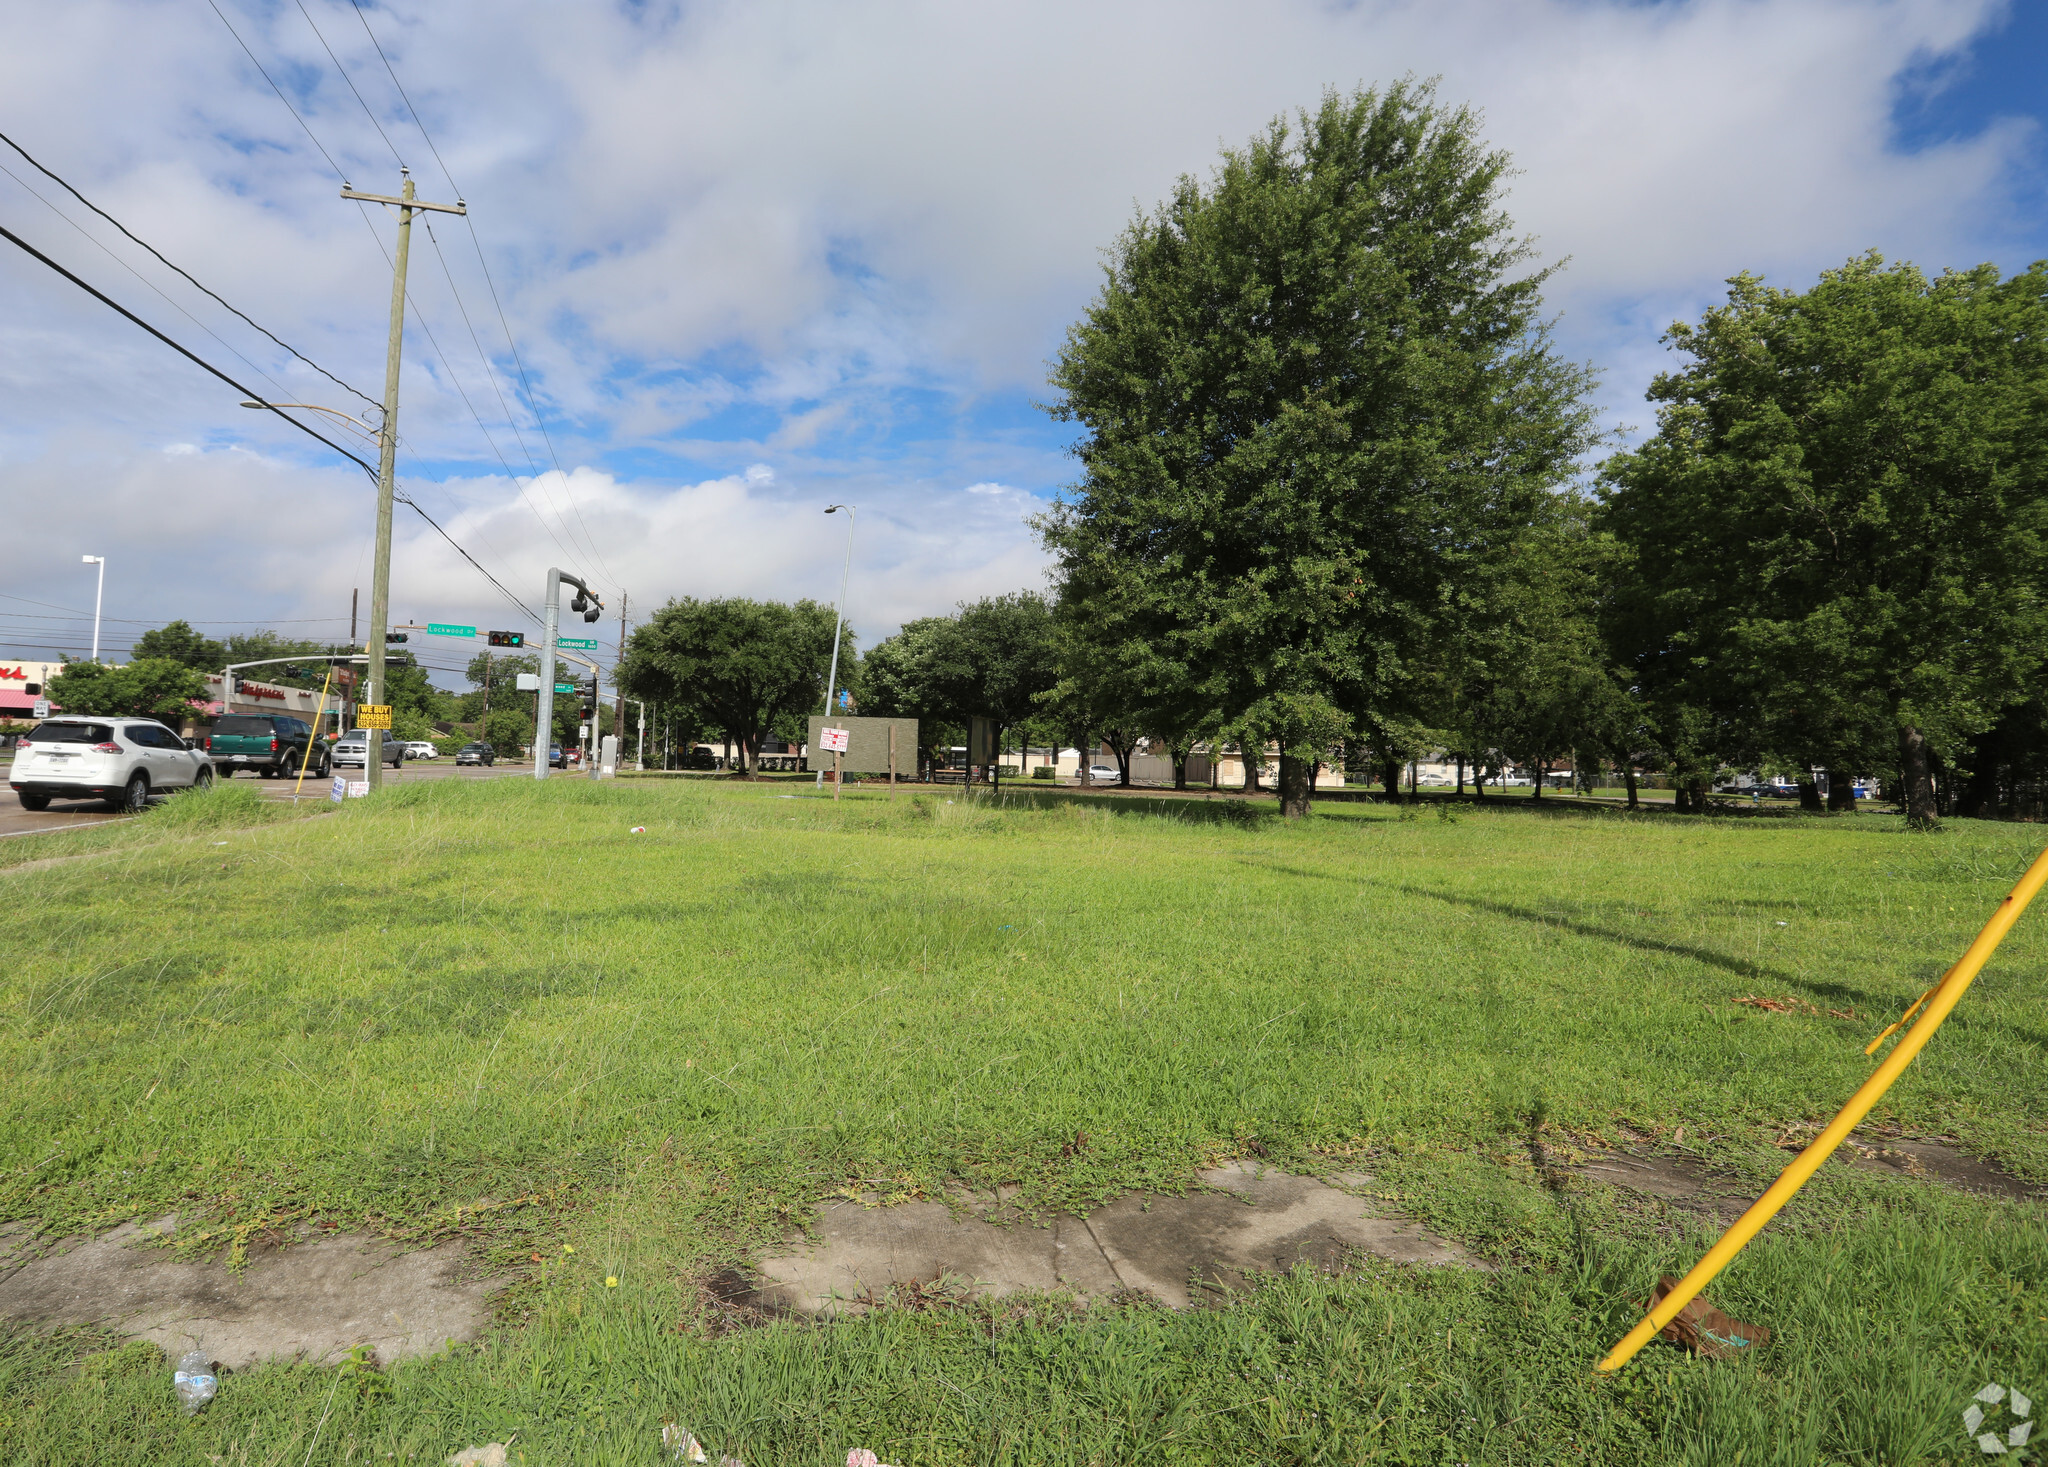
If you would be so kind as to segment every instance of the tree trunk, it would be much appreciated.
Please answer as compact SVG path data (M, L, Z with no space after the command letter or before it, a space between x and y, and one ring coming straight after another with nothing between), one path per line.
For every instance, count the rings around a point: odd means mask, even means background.
M1076 736L1078 782L1082 788L1092 788L1092 749L1089 744L1088 731L1084 728Z
M1398 762L1391 758L1386 758L1382 765L1382 781L1384 793L1389 797L1398 798L1400 791L1400 770Z
M1826 807L1830 812L1855 812L1857 808L1853 778L1842 774L1831 767L1827 770L1828 788Z
M1636 774L1632 761L1624 760L1623 765L1624 780L1627 798L1627 809L1634 810L1639 808L1639 792Z
M1901 802L1910 828L1925 830L1938 828L1938 815L1929 767L1929 754L1924 735L1918 726L1901 726L1899 738L1903 785Z
M1313 762L1298 759L1283 752L1280 758L1279 781L1279 800L1282 813L1289 818L1299 818L1309 813L1315 766Z
M1456 795L1460 797L1464 794L1465 778L1465 755L1461 752L1456 755Z
M1808 777L1800 779L1797 783L1799 806L1802 812L1815 813L1823 812L1825 807L1816 782L1809 773Z
M1532 791L1532 799L1540 799L1544 783L1549 767L1549 761L1543 761L1535 765L1535 775Z
M1674 810L1678 813L1693 813L1690 785L1684 782L1674 780Z
M1176 791L1184 791L1187 787L1187 767L1190 751L1180 750L1170 750L1174 768L1173 787Z
M1259 752L1259 759L1255 763L1251 746L1247 743L1242 746L1241 757L1245 773L1243 788L1248 795L1260 791L1259 769L1263 761L1263 747Z

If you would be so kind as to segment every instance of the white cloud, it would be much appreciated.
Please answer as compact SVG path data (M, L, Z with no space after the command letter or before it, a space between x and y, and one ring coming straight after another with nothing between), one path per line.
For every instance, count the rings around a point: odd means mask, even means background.
M515 492L462 398L486 418L512 472L550 465L550 450L521 411L509 362L480 366L442 272L444 255L487 347L499 332L466 225L442 217L414 236L412 291L456 375L419 334L409 338L401 432L447 485L417 492L480 559L535 584L550 554L609 568L640 600L680 593L832 596L840 540L815 509L837 497L862 504L853 605L862 630L1038 579L1041 558L1019 517L1065 473L1045 430L1013 427L1121 225L1273 117L1334 88L1440 74L1443 98L1483 108L1487 137L1516 156L1510 211L1549 257L1573 257L1552 293L1567 350L1599 360L1612 413L1635 423L1664 322L1698 310L1738 268L1798 281L1871 245L1936 266L2011 252L2013 170L2036 142L2022 123L1907 156L1889 147L1889 114L1901 69L1953 52L1998 12L1996 0L1526 0L1282 0L1252 9L1218 0L1014 7L717 3L564 7L541 0L406 0L369 11L467 198L528 368L548 395L552 452L566 469ZM388 266L321 158L211 13L128 0L20 8L0 63L10 134L246 310L375 398L381 391ZM355 583L365 486L353 471L296 468L290 430L234 408L232 393L11 250L0 261L0 453L11 495L47 493L9 557L16 577L90 528L170 612L200 600L261 615L334 604ZM0 217L253 387L357 411L365 405L274 349L94 222L88 229L257 364L250 368L3 177ZM222 5L358 187L390 187L396 166L294 6ZM450 192L391 89L348 0L308 4L432 198ZM479 579L441 544L413 530L399 556L408 594L478 614ZM0 161L61 199L10 155Z

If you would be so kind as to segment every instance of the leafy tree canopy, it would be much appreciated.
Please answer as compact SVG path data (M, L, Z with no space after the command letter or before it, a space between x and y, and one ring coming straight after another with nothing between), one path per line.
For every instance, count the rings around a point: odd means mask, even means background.
M133 644L130 655L136 660L167 660L197 671L217 673L231 660L225 644L202 636L186 621L181 619L145 632Z
M90 662L68 662L48 684L46 692L55 707L68 714L153 717L174 723L193 713L193 705L204 700L207 688L200 673L171 658L135 658L124 666L116 667Z
M631 634L617 677L628 696L695 712L705 726L722 729L739 745L745 766L753 767L767 732L784 718L824 710L825 684L831 662L835 612L811 600L783 603L737 598L707 600L685 598L670 601ZM852 629L843 629L839 665L848 670L855 665Z
M1935 812L1927 775L1928 742L1954 762L2004 708L2030 695L2048 627L2048 264L2003 281L1991 265L1932 278L1871 253L1827 274L1806 293L1768 287L1753 275L1733 278L1726 304L1666 335L1690 364L1657 379L1658 434L1605 465L1606 523L1631 554L1613 614L1620 649L1641 685L1677 719L1746 735L1803 765L1856 766L1892 743L1905 770L1910 815L1923 823Z
M1166 206L1134 222L1114 247L1102 293L1069 335L1053 370L1055 417L1080 424L1083 476L1073 495L1039 522L1094 656L1180 707L1172 721L1185 726L1251 723L1281 740L1284 780L1380 700L1475 571L1505 554L1592 440L1587 373L1552 354L1539 313L1544 279L1498 206L1507 156L1483 148L1471 113L1438 105L1429 85L1330 96L1295 129L1279 119L1244 149L1228 152L1208 185L1186 178Z

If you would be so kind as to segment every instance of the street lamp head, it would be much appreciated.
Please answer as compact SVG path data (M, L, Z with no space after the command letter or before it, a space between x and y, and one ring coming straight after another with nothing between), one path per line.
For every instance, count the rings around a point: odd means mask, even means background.
M836 504L826 508L824 512L829 515L837 512L843 508L851 509L851 506Z
M255 400L244 400L239 403L240 408L248 409L263 410L269 405Z

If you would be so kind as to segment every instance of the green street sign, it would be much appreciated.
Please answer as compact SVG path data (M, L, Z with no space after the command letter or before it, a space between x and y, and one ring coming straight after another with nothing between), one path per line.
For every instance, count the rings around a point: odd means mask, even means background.
M430 634L457 637L474 637L477 629L473 626L452 624L430 623L428 629Z
M588 650L597 650L599 643L593 639L582 639L563 637L558 637L556 642L560 646Z
M554 692L558 694L570 694L574 693L578 690L574 684L568 684L556 683L554 686Z

